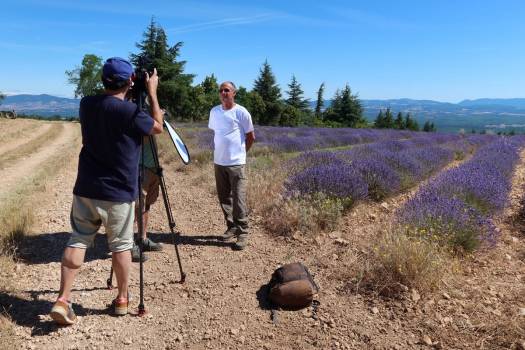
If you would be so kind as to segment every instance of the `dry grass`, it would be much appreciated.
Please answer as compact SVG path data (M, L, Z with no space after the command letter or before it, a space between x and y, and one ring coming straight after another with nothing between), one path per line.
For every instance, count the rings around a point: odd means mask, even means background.
M247 169L248 185L247 197L249 209L257 213L263 213L276 204L280 199L283 188L283 183L287 175L281 168L281 164L282 160L276 156L250 158Z
M478 329L478 333L480 333L480 347L491 348L522 349L525 344L525 317L517 314L515 309L513 310L506 310L504 314L500 317L496 318L489 323L485 324Z
M72 164L71 160L77 155L81 137L75 137L69 148L65 149L60 149L58 153L52 155L30 176L21 181L5 200L0 208L0 275L2 282L0 289L1 293L12 293L17 287L15 282L16 274L15 263L17 248L21 240L30 232L34 214L33 209L34 203L43 203L48 192L48 185L58 172ZM19 349L21 345L17 339L13 323L8 315L0 314L0 341L3 349ZM37 138L42 142L46 142L59 134L48 132L46 138ZM29 152L41 146L31 141L32 147L24 148ZM64 126L61 125L52 129L60 131Z
M13 120L0 118L0 144L8 143L12 140L16 140L22 138L27 138L27 136L43 124L37 123L32 120L23 119Z
M13 258L13 255L0 255L0 279L3 283L0 283L0 292L7 292L15 290L15 285L14 280L12 277L15 272L16 264Z
M394 231L382 236L373 246L364 268L358 281L358 285L366 286L383 295L394 295L407 288L413 288L424 294L433 291L439 286L449 267L453 265L453 258L438 245L425 240L406 236L405 234Z
M33 222L34 216L30 205L26 204L22 204L22 208L16 201L12 201L0 209L0 225L2 228L0 231L0 255L9 256L16 255L17 246L20 241L29 230Z
M33 219L33 206L35 202L40 202L44 200L43 196L46 192L48 182L62 169L68 165L76 154L80 141L80 137L75 137L75 142L67 149L61 149L59 153L52 155L30 176L25 178L13 189L5 200L0 208L0 255L9 256L16 252L19 241L29 232ZM54 132L46 137L43 142L47 142L49 137L56 137L57 134ZM61 127L52 128L60 132L64 125L58 124ZM38 148L39 146L35 144L34 147Z
M16 150L0 155L0 169L4 168L8 163L21 158L35 152L38 149L42 147L51 140L55 138L63 131L64 125L59 123L55 123L49 130L35 138L20 146Z
M248 205L250 210L263 218L263 224L269 233L277 235L289 236L298 233L305 235L310 235L324 231L328 232L337 228L348 203L342 200L328 197L321 193L315 194L311 196L293 199L283 197L283 184L288 174L282 165L288 155L274 155L254 157L249 163L248 172L249 185L248 190Z
M167 132L164 132L156 137L158 147L159 157L162 166L176 164L176 171L188 172L194 169L199 169L209 164L213 157L212 151L199 149L194 143L195 140L189 139L184 139L185 144L190 154L190 164L186 165L183 163Z
M0 316L0 341L2 345L2 349L7 350L16 349L20 349L21 345L19 341L16 336L13 323L10 319L8 315L3 312Z
M341 200L329 198L320 193L312 196L300 199L277 199L269 206L264 211L264 226L270 233L278 235L289 236L296 234L308 236L313 236L321 232L330 232L338 228L340 220L344 211L344 206Z

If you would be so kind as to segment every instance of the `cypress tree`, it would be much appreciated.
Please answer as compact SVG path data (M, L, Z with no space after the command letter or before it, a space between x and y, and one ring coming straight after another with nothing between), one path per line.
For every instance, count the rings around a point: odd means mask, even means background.
M317 94L317 99L315 111L315 117L318 119L320 119L322 115L322 109L324 105L324 92L325 86L324 81L320 86L318 91Z

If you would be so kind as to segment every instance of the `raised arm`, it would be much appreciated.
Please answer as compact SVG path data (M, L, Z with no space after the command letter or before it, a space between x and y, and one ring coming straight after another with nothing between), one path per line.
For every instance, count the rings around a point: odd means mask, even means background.
M162 133L163 129L163 120L164 114L161 109L158 102L157 94L157 90L159 78L158 77L156 68L155 67L153 73L150 77L146 72L146 85L147 89L151 115L154 120L154 124L149 134L151 135L156 134Z

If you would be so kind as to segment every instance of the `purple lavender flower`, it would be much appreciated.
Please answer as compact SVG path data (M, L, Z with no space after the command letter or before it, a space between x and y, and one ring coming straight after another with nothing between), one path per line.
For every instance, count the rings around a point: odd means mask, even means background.
M366 198L367 194L367 185L360 176L356 172L355 168L347 164L328 164L326 165L318 165L304 169L291 177L285 184L286 192L287 196L294 196L308 194L312 194L320 192L332 197L347 199L354 201Z

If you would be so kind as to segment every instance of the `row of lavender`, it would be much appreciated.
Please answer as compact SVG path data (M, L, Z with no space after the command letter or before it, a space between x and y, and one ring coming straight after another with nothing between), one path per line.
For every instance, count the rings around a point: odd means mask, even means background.
M256 128L256 143L254 147L257 149L267 149L273 152L298 152L318 149L347 146L375 142L381 140L393 140L408 139L420 135L420 133L408 131L401 131L382 129L318 128L300 128L278 127L261 126ZM185 131L185 137L198 140L198 146L203 150L211 150L213 146L213 132L205 128L197 128Z
M347 206L364 199L380 200L405 189L426 178L449 163L455 158L470 152L482 144L490 142L495 136L474 136L467 138L459 135L433 134L424 134L407 140L392 140L356 146L349 150L340 151L306 152L289 162L288 167L291 174L285 183L286 197L291 198L298 198L318 193L322 193L331 198L336 198L344 200Z
M472 251L483 243L490 245L496 241L496 229L490 218L504 208L511 185L510 181L514 167L519 158L519 150L525 143L525 138L521 136L510 137L498 138L489 144L481 147L471 160L438 176L432 181L419 190L417 194L399 211L398 216L399 223L411 234L449 244L453 247L468 251Z

